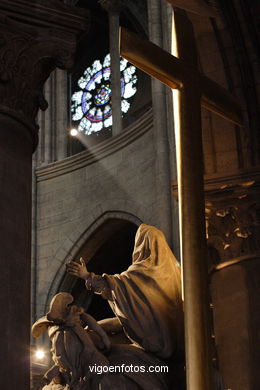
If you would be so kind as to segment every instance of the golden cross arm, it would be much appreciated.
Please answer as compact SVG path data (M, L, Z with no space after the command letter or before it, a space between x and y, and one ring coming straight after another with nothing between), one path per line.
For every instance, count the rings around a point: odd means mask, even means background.
M172 55L151 42L142 38L136 34L131 32L121 26L120 33L120 55L125 58L134 65L151 76L159 80L168 86L173 89L181 89L187 82L191 87L194 83L194 88L200 88L201 96L201 105L211 111L240 126L242 126L243 121L242 116L242 112L240 106L233 96L227 90L208 78L202 74L195 68L185 61Z

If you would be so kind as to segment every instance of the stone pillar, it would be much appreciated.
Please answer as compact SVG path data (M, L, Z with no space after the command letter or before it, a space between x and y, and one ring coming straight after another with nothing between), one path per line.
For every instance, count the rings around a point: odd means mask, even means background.
M1 381L4 389L29 388L30 305L30 272L31 198L31 157L33 149L33 144L27 125L20 122L9 114L0 109L0 167L1 195L0 200L1 220L0 224L1 246L1 259L2 271L0 275L0 301L3 312L3 316L0 327L1 359Z
M45 115L44 111L39 111L37 117L37 123L39 127L39 138L38 145L37 149L35 153L35 167L40 166L44 160L44 151L45 147L44 143L44 139L45 119Z
M72 55L75 50L75 34L86 27L86 22L80 14L73 11L58 1L31 1L23 2L16 0L2 0L0 4L1 19L0 24L0 190L0 242L1 246L0 301L2 312L2 318L0 328L0 375L2 388L6 390L30 389L30 309L31 265L30 261L31 247L31 190L32 154L37 144L37 127L34 122L39 108L46 109L47 104L43 96L42 89L44 83L52 70L57 66L72 66ZM73 20L75 23L73 28L69 27Z
M55 104L56 120L56 158L58 161L64 159L67 155L67 150L68 128L68 86L67 73L65 70L57 69L56 72L55 96L56 96Z
M68 89L67 70L58 69L50 75L44 86L44 93L45 97L48 102L48 109L44 112L39 112L38 117L38 124L40 128L40 134L39 145L37 153L37 162L36 166L40 166L42 164L46 164L64 159L67 155L68 124Z
M155 170L157 201L157 209L158 213L157 218L157 225L165 234L169 243L172 244L172 217L171 212L172 208L171 197L171 190L170 167L167 125L166 96L166 87L159 81L155 79L152 79L152 94L153 106L154 128L155 163ZM150 0L148 4L149 32L150 38L151 41L161 47L163 46L162 27L161 0Z
M52 123L53 99L53 95L52 80L53 74L51 74L45 84L44 89L45 98L47 99L48 103L48 107L44 114L45 121L44 132L44 164L47 164L53 161L53 149L52 136L53 128Z
M260 174L255 172L240 172L237 176L210 178L206 181L206 207L208 243L210 255L211 291L213 307L215 338L220 370L224 381L225 389L231 389L242 390L246 389L255 390L259 388L260 378L259 369L260 353L259 346L260 340L259 333L260 313L259 306L260 284L260 225L259 221L260 209Z
M109 36L111 63L111 81L112 95L111 99L112 103L112 121L113 119L112 132L113 136L121 133L122 129L122 123L121 100L121 78L120 65L119 42L119 22L120 0L99 0L102 7L108 11L109 23Z

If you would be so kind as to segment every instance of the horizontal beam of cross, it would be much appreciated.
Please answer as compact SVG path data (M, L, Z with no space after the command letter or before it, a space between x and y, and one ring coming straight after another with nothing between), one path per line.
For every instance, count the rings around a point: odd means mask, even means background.
M122 27L121 26L120 37L120 54L135 66L162 82L173 89L181 89L187 83L196 85L199 85L201 92L201 105L207 109L215 113L229 121L242 127L243 120L242 113L240 106L235 99L227 90L205 76L188 64L187 62L172 55L151 42L141 38L137 35Z

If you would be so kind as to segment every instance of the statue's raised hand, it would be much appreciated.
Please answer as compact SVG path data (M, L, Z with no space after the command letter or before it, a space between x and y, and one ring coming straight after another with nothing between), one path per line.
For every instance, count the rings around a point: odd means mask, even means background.
M72 261L66 264L66 268L68 273L72 275L76 276L85 280L88 278L89 273L86 267L85 260L82 258L80 258L80 264L74 261Z

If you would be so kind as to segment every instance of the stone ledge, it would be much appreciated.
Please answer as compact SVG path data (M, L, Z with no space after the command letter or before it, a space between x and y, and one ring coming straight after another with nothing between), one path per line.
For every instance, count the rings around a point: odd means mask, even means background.
M122 133L107 140L87 150L58 162L52 163L46 166L42 166L36 169L36 174L37 182L48 180L82 168L92 164L122 149L141 137L153 127L153 119L152 110L150 109L140 118L136 122L125 129Z
M260 166L251 168L238 170L234 172L222 172L214 174L209 174L204 176L204 182L205 198L212 197L216 198L223 197L226 201L227 198L238 197L242 196L248 192L253 190L258 190L260 186ZM175 179L172 183L172 193L176 200L178 199L178 184Z
M209 273L210 275L216 272L231 266L240 264L246 261L257 260L259 261L260 257L260 252L255 252L257 253L242 256L232 259L222 262L213 267L209 270Z

